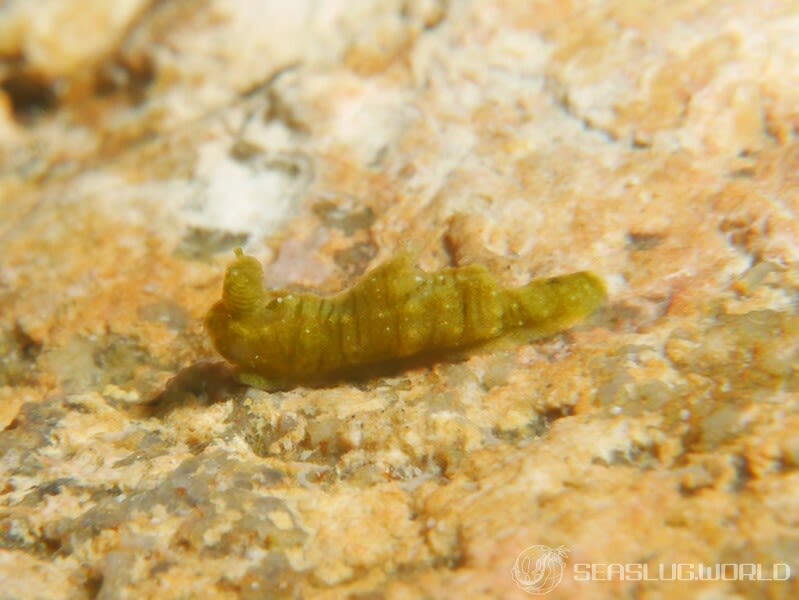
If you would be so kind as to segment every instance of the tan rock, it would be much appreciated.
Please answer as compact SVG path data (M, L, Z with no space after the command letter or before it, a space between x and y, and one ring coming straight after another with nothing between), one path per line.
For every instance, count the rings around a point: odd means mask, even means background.
M545 581L558 583L545 597L797 598L799 344L797 76L799 13L791 0L645 3L629 0L586 3L397 1L372 3L212 0L201 2L89 4L72 20L77 3L10 3L0 18L0 144L0 589L11 598L113 598L430 597L521 598ZM366 270L401 251L411 251L424 269L483 263L507 286L537 277L590 269L606 280L611 299L601 312L568 332L544 340L512 339L459 356L322 387L268 392L237 386L230 367L219 362L201 325L205 312L219 296L224 268L239 245L265 263L267 285L329 294L355 283ZM721 564L756 565L773 580L642 580L636 573ZM30 67L43 73L28 106L9 80ZM85 84L82 94L64 94L50 85L56 79Z

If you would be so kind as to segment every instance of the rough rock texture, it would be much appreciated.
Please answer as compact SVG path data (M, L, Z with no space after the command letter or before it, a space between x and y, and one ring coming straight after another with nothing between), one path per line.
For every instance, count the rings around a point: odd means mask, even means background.
M527 597L510 576L516 557L533 544L568 548L563 581L547 598L799 598L799 100L799 5L791 0L663 1L398 0L362 1L195 0L102 2L11 0L0 11L0 599ZM270 393L235 386L202 331L202 316L219 295L223 270L238 245L265 262L267 285L331 293L352 284L367 268L408 249L426 270L481 261L510 286L537 277L591 268L608 282L610 301L602 314L572 331L534 344L520 342L364 381ZM730 563L787 564L794 573L789 581L577 581L571 570L581 563Z

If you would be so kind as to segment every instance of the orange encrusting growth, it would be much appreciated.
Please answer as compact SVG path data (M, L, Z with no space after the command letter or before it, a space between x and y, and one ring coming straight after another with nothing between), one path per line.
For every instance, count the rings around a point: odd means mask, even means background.
M244 382L272 389L305 383L422 356L438 356L487 342L514 331L527 331L534 337L542 337L565 329L594 312L604 302L606 294L603 282L589 271L535 281L514 289L503 288L484 266L474 265L429 274L413 266L410 256L405 253L367 273L353 288L331 297L285 291L264 291L261 263L237 250L235 260L226 271L222 299L211 308L204 324L218 352L239 368Z

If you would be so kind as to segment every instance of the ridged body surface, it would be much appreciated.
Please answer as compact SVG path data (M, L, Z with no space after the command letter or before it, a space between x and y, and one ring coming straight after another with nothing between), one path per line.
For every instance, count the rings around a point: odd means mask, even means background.
M605 299L605 287L599 278L587 272L536 280L520 288L504 289L484 266L474 265L429 273L414 267L409 255L401 255L366 274L355 286L333 297L285 291L264 291L262 265L239 251L226 273L222 299L211 308L206 319L206 328L218 352L240 369L245 381L262 383L266 387L280 387L313 382L328 376L358 372L373 366L390 364L421 356L438 356L489 341L516 330L527 330L535 337L548 335L566 328L595 311Z

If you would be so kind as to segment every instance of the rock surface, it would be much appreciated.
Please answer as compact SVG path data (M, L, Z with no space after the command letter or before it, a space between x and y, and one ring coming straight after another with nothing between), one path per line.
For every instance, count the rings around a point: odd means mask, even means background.
M791 0L533 2L460 0L326 1L12 2L0 15L0 599L528 597L511 575L515 560L531 545L561 548L562 580L547 598L794 598L799 596L799 174L799 6ZM608 282L610 302L600 315L565 334L530 344L518 343L371 379L271 393L235 386L201 327L204 313L219 296L222 275L236 245L264 261L268 285L331 293L351 285L365 270L402 251L412 250L425 270L481 262L512 286L535 277L591 269ZM741 563L792 570L789 581L624 581L606 574L611 563L649 565ZM613 581L580 581L575 570L588 562Z

